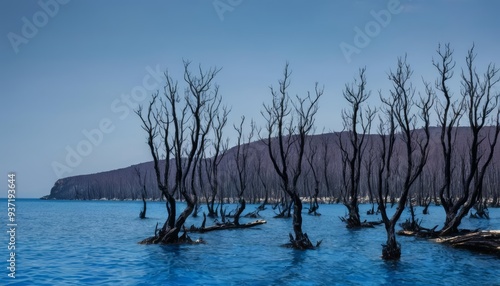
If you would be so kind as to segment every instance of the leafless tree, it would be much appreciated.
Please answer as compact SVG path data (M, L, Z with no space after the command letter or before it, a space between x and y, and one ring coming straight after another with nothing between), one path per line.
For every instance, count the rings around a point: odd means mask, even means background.
M368 210L367 213L369 215L373 215L379 212L375 212L375 202L376 200L374 192L374 166L376 158L376 150L375 143L373 139L368 140L367 146L368 156L363 160L363 164L365 169L365 174L366 186L369 197L369 200L372 205L371 210ZM379 159L382 160L382 158Z
M264 104L264 110L261 112L267 123L265 129L267 137L266 143L268 148L268 152L275 171L281 181L281 187L285 194L290 198L293 203L293 228L295 237L290 233L290 246L299 249L310 249L314 248L306 233L302 232L302 202L300 198L300 193L298 189L298 181L302 172L302 164L306 142L306 137L313 128L315 115L318 109L318 101L324 91L316 85L314 94L308 93L307 97L302 98L298 96L291 98L288 93L288 89L290 84L290 73L287 62L285 66L283 79L279 81L279 91L271 87L272 102L269 106Z
M183 227L186 220L193 210L197 199L197 191L193 189L195 178L193 174L196 167L197 158L205 147L205 137L208 133L220 102L218 87L213 85L213 81L220 69L212 68L205 72L200 66L196 75L190 71L190 62L184 61L184 81L187 85L182 96L178 90L178 83L166 71L165 76L166 82L162 99L158 92L153 95L145 114L141 105L136 112L142 123L142 128L146 131L148 144L153 160L155 175L159 189L165 197L168 217L162 228L155 231L155 235L140 242L145 244L158 243L166 244L192 241L185 233L179 237L179 233ZM186 202L186 207L177 218L176 214L176 202L174 196L176 192L180 194ZM173 183L170 179L171 168L173 173ZM165 156L163 162L159 159L161 155Z
M378 203L387 234L387 241L382 250L382 258L387 259L399 259L401 255L400 245L396 240L395 227L406 205L411 187L421 174L428 158L430 133L429 128L430 113L433 103L433 98L430 93L426 97L421 97L419 102L414 101L415 89L411 82L412 70L405 58L398 58L397 70L389 72L389 78L393 85L388 98L382 98L385 108L386 119L389 123L389 127L380 126L379 131L382 138L381 165L379 166ZM391 160L394 150L396 127L402 132L399 136L403 145L404 155L404 162L400 162L399 168L403 179L401 192L397 204L397 208L390 220L387 214L386 209L388 187L390 182ZM418 118L423 122L422 130L417 130ZM419 109L418 116L413 112L415 107ZM385 171L385 184L381 179Z
M342 179L341 192L342 200L348 211L348 218L344 220L348 228L354 228L362 226L359 213L358 203L360 184L360 177L364 153L366 149L366 136L370 131L372 122L375 115L375 110L362 106L369 97L371 92L366 90L366 78L365 74L366 68L359 69L359 82L356 78L353 84L346 84L343 94L349 105L349 109L342 110L343 131L338 136L338 143L342 157Z
M228 141L223 139L223 130L227 122L227 118L229 111L226 107L222 107L222 114L216 114L213 122L212 131L214 135L212 142L213 154L209 158L205 158L204 161L206 169L207 180L210 187L210 197L206 194L206 202L208 210L208 217L217 217L217 211L214 207L216 197L220 190L219 168L228 148ZM220 109L218 105L216 109ZM222 202L222 196L220 201ZM222 209L222 203L220 208Z
M436 111L441 130L440 135L440 142L443 159L443 181L439 191L439 195L441 203L446 212L453 207L456 194L452 192L452 183L453 177L459 175L454 171L453 160L457 153L456 139L458 126L461 118L464 113L465 109L464 101L453 100L453 95L448 86L448 82L453 76L453 70L456 64L453 60L453 50L451 50L450 45L446 44L443 50L440 44L437 51L439 56L437 60L433 60L433 64L439 73L439 76L435 83L435 88L439 91L442 96L437 98ZM434 92L429 85L428 85L429 92Z
M310 195L310 205L308 213L316 216L322 215L316 211L320 208L319 207L318 198L320 190L320 176L318 168L318 164L316 160L318 151L318 146L313 143L314 139L315 138L309 137L307 141L308 141L309 150L307 158L308 165L312 175L314 194Z
M498 70L493 64L489 64L484 74L480 76L476 70L474 62L476 56L473 46L468 52L466 58L466 67L461 74L461 94L463 99L464 113L467 117L471 135L468 143L469 157L462 157L463 166L462 171L462 192L456 200L448 194L446 180L440 195L446 214L445 225L441 231L441 236L459 232L458 227L461 223L462 218L467 215L471 208L480 201L483 191L483 183L485 175L492 160L500 131L500 122L499 93L493 89L499 81ZM451 77L454 64L450 64L452 52L447 45L444 52L438 51L442 60L442 64L435 64L441 78L441 83L437 88L442 91L447 103L450 97L446 81ZM443 154L445 158L445 178L451 172L447 166L449 157L453 156L453 145L450 150L449 134L452 127L451 123L457 112L453 112L448 116L444 111L439 118L443 122L451 122L443 130L446 136L443 145ZM492 125L491 129L486 125Z
M238 194L238 206L235 213L233 223L239 226L239 219L246 206L246 202L244 198L244 193L247 187L248 181L249 154L250 144L253 138L255 130L255 125L253 121L251 122L250 127L250 131L245 141L243 131L244 133L243 126L245 121L245 117L243 116L239 125L239 126L234 125L233 127L237 133L237 138L236 151L234 157L236 168L236 177L234 180L235 184Z
M321 137L322 156L322 175L325 187L325 196L329 198L330 202L335 199L335 194L333 191L333 185L331 181L332 173L330 170L330 166L332 162L332 156L330 153L330 136L324 133Z
M269 177L267 173L264 173L262 164L263 156L262 154L257 154L256 157L257 162L256 164L256 168L258 183L254 184L256 185L260 185L263 190L265 193L265 198L261 205L259 207L260 210L264 210L269 198L269 185L270 185L269 181Z

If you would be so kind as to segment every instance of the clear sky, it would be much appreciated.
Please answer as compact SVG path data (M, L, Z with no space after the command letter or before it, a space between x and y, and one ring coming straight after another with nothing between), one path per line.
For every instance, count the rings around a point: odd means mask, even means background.
M106 1L58 0L23 1L0 1L0 78L1 82L0 145L1 170L5 183L1 197L6 197L7 173L14 170L17 174L17 193L19 197L39 197L48 194L57 178L116 169L151 160L138 118L132 111L138 104L147 102L146 97L163 85L161 75L167 68L181 81L182 59L190 60L196 65L221 67L222 71L216 79L226 104L231 107L230 124L237 123L242 114L262 124L260 113L262 103L270 100L269 85L276 85L287 60L293 72L291 91L300 94L313 90L315 81L325 87L317 119L317 130L337 131L341 129L340 110L346 106L342 96L343 85L351 81L360 67L367 67L368 88L374 90L370 104L378 105L377 90L388 90L387 72L394 67L398 56L406 54L415 71L414 83L421 89L421 77L433 81L436 74L431 62L438 44L450 42L455 51L457 67L463 66L465 52L475 42L480 72L488 62L500 63L500 1L454 0L330 0L308 1L286 0L207 0L145 1L111 0Z

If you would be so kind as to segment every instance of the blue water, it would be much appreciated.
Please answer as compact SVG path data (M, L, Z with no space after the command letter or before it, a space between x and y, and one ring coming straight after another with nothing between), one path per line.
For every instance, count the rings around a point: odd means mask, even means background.
M292 222L287 219L272 219L273 212L270 208L260 213L268 224L251 229L224 231L191 235L194 239L202 237L207 243L202 245L177 245L173 246L139 245L138 241L152 235L157 222L163 223L167 214L163 202L148 203L148 219L142 221L137 217L143 202L87 201L59 201L19 200L17 205L16 260L16 279L8 279L6 267L9 255L7 250L8 234L2 231L0 252L3 270L0 285L223 285L430 285L500 285L500 258L456 249L421 239L409 237L397 237L402 246L402 259L396 262L386 262L380 258L381 244L385 242L384 226L354 231L346 229L338 218L345 214L345 207L341 205L321 205L319 211L323 215L319 217L304 215L304 229L313 241L323 239L321 246L318 250L304 252L280 247L288 238ZM464 219L463 228L500 229L500 209L490 209L491 220ZM423 225L431 227L442 222L443 214L441 207L430 207L430 215L421 215L421 209L417 209L418 216L424 219ZM0 200L2 226L6 229L6 200ZM200 225L202 218L191 218L188 224ZM361 209L363 213L371 206L362 205ZM247 205L247 210L253 210L256 205ZM363 216L372 221L376 216ZM405 212L403 219L409 215Z

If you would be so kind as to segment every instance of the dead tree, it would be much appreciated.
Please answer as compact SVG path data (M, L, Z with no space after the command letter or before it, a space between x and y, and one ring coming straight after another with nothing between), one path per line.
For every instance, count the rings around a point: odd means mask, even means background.
M187 86L182 96L178 90L178 83L166 71L165 76L166 83L164 89L163 97L159 99L159 92L153 95L146 113L144 115L142 105L136 112L142 123L142 128L146 131L148 144L153 160L155 175L158 186L166 200L166 205L168 217L161 229L155 231L155 235L142 241L143 245L157 243L166 244L192 242L186 233L179 236L186 220L193 210L197 200L197 192L192 187L195 178L192 174L195 168L196 158L205 147L204 137L208 134L214 114L218 112L217 108L220 101L220 97L217 86L213 86L213 79L221 69L210 69L204 72L200 66L198 74L194 74L189 70L190 63L184 61L184 81ZM186 202L186 208L177 217L175 196L176 192L180 194ZM170 179L171 169L173 173L173 183ZM160 155L164 156L164 160L160 162ZM192 183L187 182L189 177Z
M310 196L310 206L308 212L308 214L316 216L322 215L316 211L319 209L318 197L320 190L320 184L319 171L317 167L316 156L318 152L318 147L312 143L313 139L309 137L309 154L307 157L308 166L311 171L313 176L314 186L314 194Z
M264 200L258 208L260 210L264 210L267 208L265 207L268 202L269 198L269 184L267 176L265 177L264 178L262 162L263 156L262 154L257 154L257 164L256 169L258 180L261 186L265 193L265 198Z
M369 195L369 199L372 206L371 210L367 210L367 215L373 215L377 213L378 215L378 208L376 212L375 209L375 201L376 201L373 189L374 188L373 183L373 175L375 160L376 153L373 140L369 140L369 142L367 146L368 150L368 155L364 161L363 162L365 169L366 177L365 175L366 181L367 191Z
M330 201L330 203L335 199L335 195L333 191L332 190L332 185L331 180L332 172L330 172L330 168L329 168L331 161L333 161L331 156L330 153L330 147L329 136L327 135L323 135L321 140L321 144L323 152L322 159L322 175L325 186L325 192Z
M362 226L359 213L358 203L360 184L360 178L363 156L366 149L366 137L370 130L375 113L375 111L369 108L364 109L363 105L369 97L371 92L366 90L366 83L365 68L359 70L359 82L356 78L353 84L346 84L343 94L349 105L349 110L344 109L342 112L343 130L338 137L338 144L341 153L342 171L342 179L341 192L342 200L348 211L348 217L344 220L348 228L356 228Z
M147 194L146 185L146 178L147 176L145 174L143 181L141 178L141 173L138 167L135 167L134 169L138 178L139 185L141 186L141 195L143 203L143 208L140 212L139 216L141 219L145 219L146 217L147 206L146 199Z
M302 231L302 202L300 198L300 193L298 189L298 181L302 172L302 164L306 142L306 137L313 128L315 115L318 109L318 101L323 92L316 83L315 92L312 96L309 92L306 97L302 98L297 96L293 99L289 97L288 90L290 83L290 71L286 63L284 71L283 79L279 81L279 91L271 87L272 102L269 106L264 104L264 109L261 113L266 121L265 131L267 136L265 140L270 158L275 171L280 179L282 189L293 203L293 228L295 236L290 233L290 242L289 246L298 249L312 249L315 247L308 238L307 234Z
M390 99L385 99L380 95L381 100L384 105L381 109L383 116L379 115L379 123L378 131L380 142L378 157L378 160L374 161L379 163L374 167L376 168L377 182L376 186L377 190L377 199L378 207L384 223L387 234L387 238L386 246L392 240L394 244L398 245L395 239L395 223L391 222L392 218L389 218L386 209L388 202L389 190L390 192L392 177L392 168L395 145L396 137L396 132L395 107ZM383 258L386 259L390 259L393 255L384 257L385 252L383 248ZM399 246L396 250L395 255L400 255Z
M414 98L415 90L411 82L412 69L405 58L399 58L396 71L389 72L389 78L393 85L389 98L382 99L385 105L385 112L388 117L389 124L389 139L382 138L382 145L381 158L384 158L382 165L379 168L378 202L382 217L387 233L387 241L382 250L382 257L388 260L399 259L401 255L401 251L400 246L396 239L395 227L406 205L411 187L421 174L428 158L430 133L429 132L430 110L433 104L433 99L430 93L416 102ZM400 164L401 174L403 179L401 192L397 204L397 208L390 220L386 211L387 196L384 197L384 191L388 192L390 174L392 171L390 163L394 151L395 135L395 131L397 127L402 132L399 136L403 146L404 160ZM413 110L416 106L419 111L418 117L423 121L423 128L417 131L417 116ZM385 185L380 181L381 171L385 172ZM383 127L380 133L385 134Z
M496 92L494 88L499 81L498 70L493 64L489 64L484 75L480 76L477 72L474 62L476 56L473 46L468 52L466 58L466 69L462 71L461 78L463 104L470 128L471 138L467 145L469 152L468 157L463 159L468 161L463 168L461 185L462 191L456 200L446 196L446 188L441 197L443 207L446 213L446 218L444 226L440 233L442 236L457 233L462 220L482 196L484 177L492 160L500 131L500 114L499 101L500 93ZM451 51L447 45L444 53L440 53L443 63L437 67L442 79L451 77L450 72L446 73L446 63L451 62ZM452 156L451 150L447 149L443 151L444 156ZM441 90L448 90L443 79L443 85L437 88ZM443 91L445 99L449 97L448 92ZM444 112L441 117L442 122L446 120ZM448 127L445 131L450 132ZM492 125L491 129L486 127ZM445 167L445 172L449 172Z
M219 168L228 148L228 142L223 140L223 129L227 123L227 118L229 110L223 106L222 110L222 114L216 114L214 120L212 130L214 136L212 143L213 155L204 159L206 170L207 180L210 187L210 197L206 194L206 202L208 210L207 217L217 217L217 210L215 207L215 200L218 192L220 196ZM221 195L221 201L220 208L222 214L222 207L223 199Z
M248 168L249 150L251 141L254 135L255 129L255 125L252 120L250 125L251 127L250 131L246 139L246 143L243 133L243 126L245 121L245 117L243 116L239 125L239 126L234 125L233 127L237 133L237 139L236 152L234 156L235 163L236 167L236 173L235 184L238 194L238 206L235 213L233 221L234 225L240 225L239 220L240 216L245 209L246 203L244 197L244 193L247 187L248 181Z

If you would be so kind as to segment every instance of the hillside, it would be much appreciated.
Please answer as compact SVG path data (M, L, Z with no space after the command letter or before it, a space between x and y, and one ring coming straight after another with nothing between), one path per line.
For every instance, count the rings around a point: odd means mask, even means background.
M161 196L156 184L152 161L118 169L99 173L62 178L56 181L49 194L41 199L94 200L103 199L130 200L141 199L141 188L135 168L141 171L142 176L146 175L147 198L151 200L159 200ZM311 141L310 146L318 148L314 161L315 170L319 174L320 186L320 198L338 198L341 181L342 166L340 152L338 148L338 136L347 137L342 133L327 133L309 136ZM256 202L265 197L267 191L270 198L278 199L282 197L278 182L267 153L267 146L260 141L250 142L249 175L249 184L245 194L250 201ZM440 131L439 127L432 127L429 159L419 185L421 196L434 196L440 177L441 160ZM236 147L228 150L221 163L219 195L225 198L231 199L236 197L234 185L235 167L234 159ZM498 189L500 174L500 146L496 150L490 170L490 174L486 177L485 190L485 196L492 197L498 197ZM304 197L309 196L313 187L312 185L314 181L311 169L306 160L304 160L304 175L301 183L304 189L302 193ZM461 126L457 133L457 150L461 150L461 154L467 155L467 144L469 136L469 129ZM377 147L380 140L378 135L370 135L367 139L369 145ZM394 162L404 164L402 154L397 147ZM206 188L197 190L200 200L204 200L204 195L210 191ZM362 184L362 196L369 196L366 191L367 179ZM366 178L366 174L362 174L362 178Z

